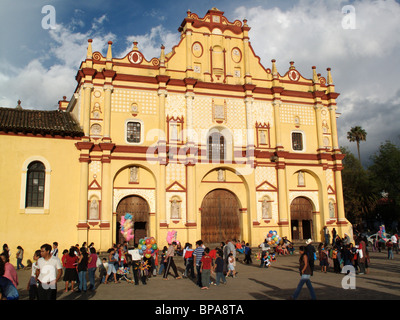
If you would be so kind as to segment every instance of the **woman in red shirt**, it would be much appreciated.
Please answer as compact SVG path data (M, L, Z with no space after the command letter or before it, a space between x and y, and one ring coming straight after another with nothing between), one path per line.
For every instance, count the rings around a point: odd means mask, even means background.
M201 289L208 289L210 285L211 269L211 268L213 264L213 260L210 256L210 250L207 246L207 248L205 248L203 257L201 259L201 273L202 285L203 285Z
M66 254L62 257L62 261L64 268L65 266L65 271L63 279L65 282L65 288L64 292L68 292L69 282L71 282L71 291L74 291L74 285L77 280L78 276L76 266L77 268L77 264L78 258L75 254L75 248L71 247L68 254Z

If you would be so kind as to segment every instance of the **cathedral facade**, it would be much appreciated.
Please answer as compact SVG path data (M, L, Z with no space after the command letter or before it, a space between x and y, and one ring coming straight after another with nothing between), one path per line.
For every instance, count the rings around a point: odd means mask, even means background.
M257 247L272 229L282 238L322 240L322 227L335 228L341 236L352 228L345 217L341 176L343 154L339 150L336 124L337 96L329 67L323 76L312 66L312 79L303 78L292 61L288 63L288 69L278 73L274 59L269 66L263 66L251 45L247 20L230 22L219 9L213 8L202 17L189 11L179 28L180 41L168 54L161 45L160 56L147 60L140 50L140 44L134 42L131 51L124 57L112 57L112 42L108 42L107 56L92 51L92 40L88 41L87 54L76 75L77 86L69 101L65 98L59 102L59 110L46 111L0 108L0 145L5 152L0 155L3 205L0 209L2 239L12 248L19 245L32 251L43 243L57 241L63 249L76 243L93 242L98 250L106 250L114 243L124 240L120 231L121 217L128 213L132 215L134 237L131 244L146 236L154 236L159 245L165 245L168 232L175 231L179 241L193 243L199 239L211 244L232 239L244 240Z

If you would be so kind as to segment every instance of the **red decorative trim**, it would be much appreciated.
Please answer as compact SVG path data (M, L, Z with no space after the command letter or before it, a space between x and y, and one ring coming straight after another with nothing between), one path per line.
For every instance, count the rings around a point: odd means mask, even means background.
M335 194L335 190L333 189L331 185L329 185L327 189L328 190L328 194Z
M180 182L175 181L175 182L171 184L167 189L166 187L166 192L186 192L186 188L179 183ZM182 189L180 190L171 190L174 185L176 185L180 187Z
M110 223L108 222L103 222L101 223L100 223L99 227L105 229L110 228Z
M253 223L253 226L257 226L260 225L260 222L256 221L253 221L252 225Z
M75 145L77 149L81 151L82 150L89 150L89 151L93 148L94 144L95 143L89 142L77 142Z
M100 190L102 189L100 185L95 178L90 184L88 188L90 190Z
M197 223L195 222L188 222L184 225L187 227L197 227Z
M278 191L277 188L270 183L266 181L263 182L259 185L256 187L256 191ZM261 187L265 185L271 186L272 190L268 189L264 189Z
M88 223L78 223L76 227L79 229L89 229L89 227Z
M166 227L167 229L169 225L166 223L160 223L160 227L164 227L165 228Z
M278 224L279 225L281 226L282 224L282 226L289 225L289 222L287 221L279 221Z

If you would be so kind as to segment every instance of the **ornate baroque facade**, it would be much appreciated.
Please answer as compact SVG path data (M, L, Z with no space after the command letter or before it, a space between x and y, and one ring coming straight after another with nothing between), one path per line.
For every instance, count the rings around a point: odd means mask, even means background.
M63 249L74 243L93 242L99 250L105 250L121 239L118 230L121 215L130 212L133 216L136 240L145 235L156 237L159 244L165 244L168 231L175 230L179 241L192 243L201 238L210 243L224 241L229 237L243 240L257 246L271 230L276 230L279 235L294 239L311 238L321 241L323 227L334 228L342 235L352 229L344 214L341 174L343 156L339 150L336 124L337 96L329 67L325 78L312 66L312 79L303 78L292 61L283 73L278 72L274 59L267 68L261 64L249 41L249 27L246 20L230 22L219 9L213 8L202 18L189 11L179 28L181 40L168 54L161 46L160 57L147 60L142 54L138 43L133 43L132 51L122 58L113 57L111 41L106 56L92 50L92 40L88 41L87 57L81 64L76 77L77 87L70 100L60 101L57 115L63 117L63 123L55 128L47 128L40 122L32 129L32 119L43 118L47 112L38 112L27 124L7 124L6 113L10 114L34 112L26 110L1 110L0 144L8 155L1 154L1 180L9 182L0 184L3 197L1 233L11 248L21 245L33 251L44 242L58 241ZM44 202L27 203L31 197L43 197ZM75 125L74 130L67 130L66 124ZM33 175L37 170L43 179Z

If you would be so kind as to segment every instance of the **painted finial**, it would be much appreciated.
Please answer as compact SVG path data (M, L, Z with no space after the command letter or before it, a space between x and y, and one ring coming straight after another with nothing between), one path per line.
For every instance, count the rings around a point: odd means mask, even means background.
M86 58L88 59L92 59L92 53L93 55L92 48L92 41L93 41L92 39L88 39L88 43L87 54Z

